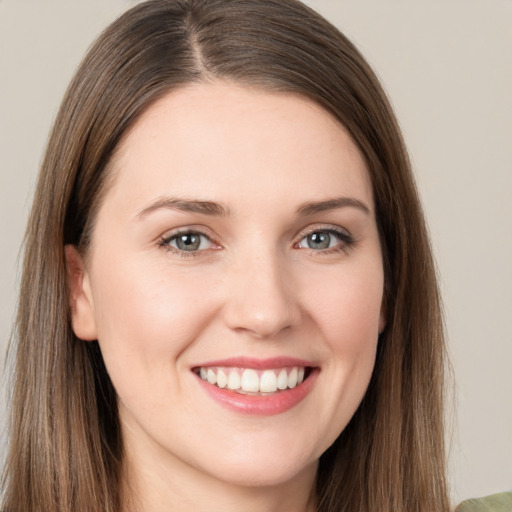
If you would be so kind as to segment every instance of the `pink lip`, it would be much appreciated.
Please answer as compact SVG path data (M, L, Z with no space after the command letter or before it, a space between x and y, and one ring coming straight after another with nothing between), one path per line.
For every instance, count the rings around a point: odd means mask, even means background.
M317 366L314 362L288 357L280 357L261 359L246 357L234 357L220 360L210 361L196 365L195 368L204 367L227 367L242 368L263 369L271 369L287 367L313 367Z
M319 368L306 361L293 358L282 357L260 360L243 357L239 357L210 362L195 367L232 367L262 369L268 369L298 366L311 367L310 375L300 384L294 388L268 395L245 395L226 389L222 389L203 380L196 374L197 381L203 390L214 400L222 406L241 414L267 416L280 414L294 407L304 400L312 389L319 373Z

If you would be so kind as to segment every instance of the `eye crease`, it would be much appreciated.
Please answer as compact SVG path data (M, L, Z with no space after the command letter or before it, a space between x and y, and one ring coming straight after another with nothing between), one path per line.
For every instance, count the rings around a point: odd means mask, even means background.
M353 245L355 241L349 234L330 228L332 229L317 229L309 233L300 240L295 246L297 248L303 248L313 250L318 252L327 251L330 249L346 249Z
M306 234L292 247L296 249L307 249L321 253L330 252L330 250L346 250L356 243L352 236L345 232L331 228L327 229L317 229ZM205 234L197 231L189 230L183 230L161 238L158 245L172 252L178 253L183 256L188 255L192 256L202 251L210 249L220 249L220 246L216 244Z
M215 248L215 244L204 234L194 231L182 231L162 238L159 245L168 249L186 253L192 253L207 249Z

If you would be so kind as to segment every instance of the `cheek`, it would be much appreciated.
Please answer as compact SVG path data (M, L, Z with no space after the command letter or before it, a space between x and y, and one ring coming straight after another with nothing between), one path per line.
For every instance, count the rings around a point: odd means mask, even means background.
M115 262L101 266L109 270L108 274L96 273L97 280L93 285L93 292L97 323L98 339L108 371L115 385L125 380L129 381L136 375L145 377L137 380L141 386L144 381L150 386L159 379L170 380L173 374L169 369L178 363L180 354L193 342L203 325L210 318L214 311L213 298L203 295L202 301L198 301L198 278L184 273L176 272L169 276L169 270L155 265L139 265L135 262Z
M309 296L310 310L314 322L321 330L324 342L325 358L326 363L322 371L329 385L330 406L322 411L323 421L332 426L330 441L334 440L352 417L365 393L373 371L378 340L379 324L383 291L383 275L379 266L356 267L346 272L333 273L322 291L317 290Z
M341 350L356 353L364 352L367 345L371 348L378 336L383 294L383 274L379 266L356 268L346 272L332 273L329 278L324 280L325 284L323 288L318 288L309 296L310 308L316 324L321 328L332 350Z

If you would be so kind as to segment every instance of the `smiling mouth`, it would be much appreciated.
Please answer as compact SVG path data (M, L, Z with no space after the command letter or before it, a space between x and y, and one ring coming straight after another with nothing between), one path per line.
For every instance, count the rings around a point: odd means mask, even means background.
M298 366L259 370L250 368L218 367L209 366L194 368L193 371L204 381L218 388L232 391L239 394L263 396L270 394L276 394L296 387L309 377L312 369L310 367Z

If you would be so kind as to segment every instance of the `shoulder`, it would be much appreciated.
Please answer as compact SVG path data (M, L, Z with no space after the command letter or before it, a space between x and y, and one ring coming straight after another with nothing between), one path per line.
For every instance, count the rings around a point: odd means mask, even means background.
M466 500L457 507L455 512L512 512L512 492L496 494L483 498Z

